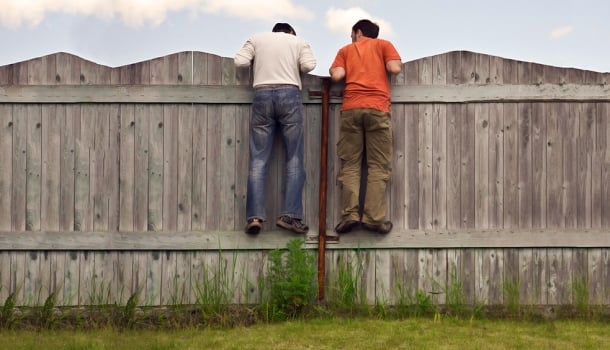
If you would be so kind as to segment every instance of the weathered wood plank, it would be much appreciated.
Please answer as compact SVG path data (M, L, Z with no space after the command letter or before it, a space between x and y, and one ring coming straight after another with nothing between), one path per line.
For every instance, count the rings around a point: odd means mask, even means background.
M475 178L474 183L475 194L474 198L475 218L474 226L481 229L489 228L490 207L488 201L490 190L489 190L491 180L489 171L490 169L489 154L490 150L489 105L475 104L475 129L474 133L475 137L475 157L474 162L475 166L474 175Z
M149 170L149 139L150 135L149 128L149 119L151 107L146 105L135 105L134 118L135 123L134 130L134 195L133 218L133 230L138 231L143 231L148 229L148 214L149 192L148 193L150 175Z
M393 141L392 160L392 173L389 185L390 200L388 209L389 219L395 227L403 228L407 227L407 217L405 214L408 202L406 188L406 176L408 169L406 162L406 138L394 136L392 140ZM405 129L406 123L405 106L401 104L392 104L392 128L395 135L401 135L406 133ZM332 183L332 178L328 178L328 183ZM329 146L333 142L329 140ZM334 202L326 202L332 205Z
M205 230L207 226L207 171L208 158L207 151L207 128L207 107L199 105L194 105L193 134L193 152L193 168L192 201L192 214L191 223L193 230Z
M461 227L461 199L460 194L461 174L461 157L460 153L461 137L461 133L458 132L460 120L460 109L458 105L447 105L447 132L446 136L447 142L447 229L455 229Z
M519 184L518 147L518 115L517 104L511 103L503 105L504 139L504 146L503 144L504 156L503 164L504 172L503 201L504 210L503 215L503 224L505 228L514 228L519 227L519 192L518 188Z
M528 103L521 103L517 105L517 148L518 178L517 184L518 198L518 206L517 221L518 227L526 229L532 227L533 201L533 194L534 188L533 177L533 136L532 104Z
M460 150L460 208L461 228L471 228L475 227L475 120L474 105L470 104L468 105L461 105L460 120L460 131L461 135Z
M61 300L63 305L80 305L79 302L80 266L81 254L77 251L67 252L64 269L65 273L63 284L63 299ZM84 284L82 289L85 289Z
M599 122L598 135L599 147L601 148L600 157L603 161L602 172L601 176L602 190L601 204L602 210L602 228L610 228L610 147L610 104L605 103L598 105L598 114Z
M163 147L162 151L163 167L162 200L163 230L177 230L179 208L178 203L179 151L179 105L163 105Z
M135 182L135 132L136 128L135 121L135 105L121 105L120 108L119 163L119 216L118 231L134 231Z
M219 187L221 196L215 199L219 201L219 206L220 224L219 228L223 230L235 230L237 225L235 219L236 177L246 175L236 173L236 121L238 117L236 110L237 106L221 106L221 112L222 118L221 125L221 143L216 145L220 150L220 161L217 165L220 172L219 182L215 182ZM278 216L284 213L276 212ZM240 227L244 222L239 222Z
M40 221L41 207L41 164L42 142L42 132L41 109L41 105L28 105L27 110L27 125L26 167L27 171L26 180L26 210L25 227L27 231L31 230L35 231L40 230L41 225Z
M11 288L11 252L7 251L0 251L0 301L4 306L8 297L11 293L10 286Z
M578 182L585 182L586 178L577 179L578 173L578 145L577 141L579 133L580 105L566 104L564 108L564 114L562 118L562 137L564 145L563 150L563 184L564 224L566 227L573 228L577 227L578 203Z
M433 176L432 172L433 156L432 123L433 125L433 105L427 104L419 105L419 124L418 157L419 179L419 222L418 227L421 229L430 229L433 225L433 202L432 198ZM430 64L425 66L429 68Z
M320 174L321 166L320 162L321 152L321 109L316 106L304 106L304 145L305 182L303 194L304 210L304 220L309 226L311 232L319 232L319 227L314 224L320 221L319 213L320 199ZM236 154L236 222L238 225L245 222L245 211L248 165L248 130L249 110L242 106L238 108ZM332 183L332 179L327 179L327 184ZM328 146L326 161L328 164ZM330 223L326 217L326 226Z
M12 199L13 181L13 160L12 158L14 153L13 148L13 107L10 105L0 105L0 148L3 152L0 152L0 230L7 231L11 230ZM0 300L4 300L1 296Z
M148 117L149 132L148 147L148 222L147 226L149 231L158 231L163 230L163 194L164 174L163 170L164 166L163 159L164 130L165 128L163 116L163 105L153 105L150 109L150 113Z
M546 139L547 126L546 123L547 117L544 103L532 103L531 130L531 140L532 154L531 158L532 172L532 187L531 189L532 211L531 215L532 219L532 226L536 228L546 227L547 221L547 196L546 192L547 186L547 171L546 150L547 146Z
M92 152L94 141L95 111L93 107L89 106L82 106L80 115L75 117L74 123L75 137L75 168L74 221L74 231L91 231L93 228L93 205L91 193L91 171L96 170L92 165L95 161L95 152Z
M563 140L561 136L561 129L562 107L557 104L546 105L547 115L547 174L552 174L552 176L547 176L547 227L552 228L557 228L564 227L563 204Z
M91 210L93 211L93 229L100 231L108 231L108 223L109 209L108 196L111 190L106 180L107 175L106 158L113 156L108 152L110 139L109 131L109 110L107 105L97 105L93 114L94 120L94 134L93 149L90 149L92 157L91 161L90 188L90 197L93 203Z
M497 103L490 105L489 118L490 145L489 146L489 180L490 184L488 197L489 213L489 228L499 228L504 227L504 113L502 104Z
M41 182L42 186L41 195L41 229L44 230L56 231L60 229L59 218L60 220L60 203L61 189L60 179L61 175L60 160L60 148L61 124L65 111L65 106L57 106L51 105L42 107L41 123L42 127L42 163Z
M414 105L407 105L405 108L406 127L405 134L406 145L405 158L405 168L406 206L406 219L407 223L406 227L410 229L415 229L419 228L419 208L419 192L420 186L418 153L419 131L419 121L420 117L418 107Z
M61 175L60 182L60 230L75 230L75 157L76 153L75 144L75 120L80 121L81 110L80 106L65 105L65 114L62 118L60 144L61 156L60 171Z
M218 210L207 210L201 213L204 217L205 225L207 229L220 229L220 217L219 202L223 195L220 188L221 180L223 176L221 167L222 121L221 106L213 105L215 106L208 106L207 115L207 129L205 131L206 135L205 139L206 143L205 150L206 148L206 189L205 208L215 208Z
M78 270L79 279L77 299L78 305L95 305L96 296L94 270L95 266L95 256L93 252L89 251L82 251L77 254L80 256Z
M447 119L447 110L445 105L435 104L433 113L433 133L432 138L433 142L432 185L432 208L433 216L432 227L435 229L443 229L447 228L447 184L448 180L447 167Z
M117 284L117 303L120 305L126 305L129 299L132 294L133 278L133 252L129 251L118 251L117 258Z
M248 104L252 101L253 89L245 85L228 85L224 86L204 85L101 85L16 85L0 86L0 103L163 103L178 104L203 103L210 104L219 103ZM578 102L606 102L610 100L610 86L604 85L553 84L523 85L516 83L509 85L491 85L457 83L450 85L405 85L392 88L391 97L393 103L474 103L497 102L551 102L555 101ZM303 104L321 104L319 97L310 97L309 87L304 87L302 94ZM341 87L331 89L331 103L340 103Z
M183 305L194 304L194 300L190 299L191 289L191 271L190 267L191 263L191 259L192 253L188 252L176 252L176 271L175 278L177 282L177 288L174 292L175 305Z
M104 180L104 184L107 189L108 225L108 231L119 231L120 214L120 199L121 195L120 190L120 148L121 112L119 104L111 104L108 111L109 117L109 139L108 148L104 160L104 169L105 175Z
M194 167L193 148L194 141L193 130L193 123L194 111L192 106L178 106L178 124L177 135L178 141L177 180L177 230L191 230L192 204L193 188L194 176L193 171Z

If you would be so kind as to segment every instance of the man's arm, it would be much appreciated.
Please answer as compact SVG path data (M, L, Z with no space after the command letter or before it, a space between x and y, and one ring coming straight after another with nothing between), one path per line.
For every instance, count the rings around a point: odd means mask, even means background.
M309 44L305 43L301 49L299 60L300 72L307 73L313 70L316 66L317 62L312 50Z
M392 74L399 74L402 70L402 62L399 60L390 60L386 62L386 71Z
M237 53L234 59L234 62L237 67L246 67L251 65L252 60L254 57L254 46L250 38Z
M345 69L342 67L331 67L329 70L329 75L330 73L331 80L337 82L341 80L345 77L346 73Z

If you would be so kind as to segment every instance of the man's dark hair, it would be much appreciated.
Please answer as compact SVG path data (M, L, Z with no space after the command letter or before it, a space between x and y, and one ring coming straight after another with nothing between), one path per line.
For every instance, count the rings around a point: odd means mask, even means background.
M353 33L354 32L358 32L356 31L361 30L363 36L374 39L378 37L379 31L379 26L371 21L367 19L362 19L357 22L352 28Z
M296 33L292 26L287 23L276 23L273 28L272 31L273 32L282 32L290 34L296 35Z

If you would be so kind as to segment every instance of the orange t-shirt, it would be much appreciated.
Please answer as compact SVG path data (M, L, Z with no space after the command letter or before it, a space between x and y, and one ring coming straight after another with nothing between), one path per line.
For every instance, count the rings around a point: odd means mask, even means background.
M345 46L340 49L331 67L342 67L346 70L345 81L345 88L341 110L346 110L358 108L371 108L385 112L389 112L391 108L388 74L386 70L386 61L402 59L390 41L362 37L359 41Z

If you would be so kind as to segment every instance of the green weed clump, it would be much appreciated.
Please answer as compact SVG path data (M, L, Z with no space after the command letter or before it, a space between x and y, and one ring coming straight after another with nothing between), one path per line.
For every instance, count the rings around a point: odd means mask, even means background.
M269 270L263 292L265 300L263 304L263 318L269 320L278 320L296 318L307 307L314 303L317 291L316 270L316 256L302 248L303 240L293 239L287 243L287 250L275 249L269 253Z

